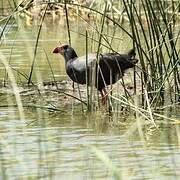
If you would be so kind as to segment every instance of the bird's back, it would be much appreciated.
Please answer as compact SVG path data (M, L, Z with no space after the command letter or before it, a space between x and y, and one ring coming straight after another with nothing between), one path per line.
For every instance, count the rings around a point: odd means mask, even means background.
M122 77L124 72L126 69L134 67L134 63L132 63L133 56L135 56L134 50L130 50L127 54L111 53L100 54L98 60L97 58L97 54L95 53L88 54L86 58L86 55L72 59L72 60L68 61L66 68L67 73L72 80L78 83L82 84L86 84L87 82L90 86L90 84L94 84L98 90L100 90L106 86L106 85L113 84L120 78ZM88 76L86 76L86 72L88 72ZM86 63L86 59L87 57L87 61ZM86 80L88 77L88 81Z
M76 71L84 71L87 69L85 68L90 68L90 67L92 64L93 62L95 65L96 59L96 54L94 53L90 53L92 54L88 54L87 57L87 66L86 63L86 55L79 57L75 59L71 62L71 64Z
M113 84L119 80L124 74L125 70L126 70L133 67L137 62L137 60L134 61L134 59L135 53L133 49L126 54L114 53L110 53L102 54L100 55L99 68L101 70L98 70L97 75L98 79L97 77L96 87L100 90L106 86L112 84Z

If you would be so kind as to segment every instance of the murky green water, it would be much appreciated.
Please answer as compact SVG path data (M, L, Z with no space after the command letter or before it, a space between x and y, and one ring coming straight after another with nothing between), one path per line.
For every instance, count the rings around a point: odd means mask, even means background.
M4 92L0 96L1 107L0 111L0 175L1 179L114 179L110 169L100 160L91 148L93 145L106 154L111 160L114 166L118 168L121 179L168 179L180 179L180 153L179 148L180 144L179 129L179 125L167 124L160 126L159 131L151 127L147 122L144 126L142 122L139 128L139 122L131 115L127 117L120 114L117 119L115 118L110 119L106 112L101 110L93 114L82 113L80 105L77 105L72 98L66 105L61 106L62 102L59 101L61 112L51 112L37 108L24 108L20 117L18 108L5 106L14 102L12 94L5 96ZM53 69L54 75L57 80L67 79L64 68L64 63L61 57L52 54L52 49L57 45L59 40L63 42L67 42L67 34L63 25L58 26L55 24L43 26L33 76L33 81L49 81L53 80L48 61L49 60ZM9 27L0 50L1 55L6 61L10 61L11 66L21 72L28 75L33 58L33 53L36 37L35 28L14 25ZM75 33L72 33L72 43L81 56L85 51L85 38ZM125 47L122 40L122 47L117 42L113 45L123 50L131 47L130 40ZM0 81L3 82L5 72L2 63L0 66ZM77 31L84 32L84 25L77 26L77 23L72 30ZM27 82L23 77L18 76L18 73L13 72L18 82ZM34 97L34 102L37 102L38 97ZM7 91L2 87L1 92ZM113 121L119 121L118 125ZM44 52L47 52L48 59ZM26 98L25 102L29 102ZM57 99L54 100L58 103Z
M14 177L14 179L28 178L59 179L113 179L109 170L96 156L91 149L91 146L95 146L100 150L107 154L117 168L124 179L178 179L180 170L180 154L175 128L169 127L158 131L148 136L144 142L138 134L137 129L134 131L129 130L137 123L133 122L128 130L123 124L121 128L109 127L105 120L109 118L100 118L95 119L90 116L84 116L78 112L74 112L69 108L62 114L50 114L45 111L40 111L26 110L25 119L20 120L16 109L1 108L0 123L1 144L0 147L1 177L10 179Z

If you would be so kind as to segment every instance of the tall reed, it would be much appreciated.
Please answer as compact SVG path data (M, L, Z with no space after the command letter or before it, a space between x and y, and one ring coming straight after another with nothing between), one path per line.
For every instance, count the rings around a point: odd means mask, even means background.
M174 101L175 103L178 99L175 94L179 94L179 88L180 84L179 77L179 72L177 66L179 63L177 51L177 42L179 35L177 37L171 24L173 14L171 18L167 16L166 10L161 1L157 1L156 0L154 4L151 0L140 1L141 5L141 10L144 15L140 14L138 10L137 6L134 1L130 0L127 1L123 0L123 3L130 23L131 29L133 36L133 41L137 47L141 65L142 75L142 82L143 86L147 89L151 104L155 108L158 103L164 101L164 94L166 87L167 89L166 83L169 87L172 86L169 72L171 72L172 76L174 80L173 87L174 85ZM170 92L170 96L173 96L171 90Z
M86 83L87 81L86 85L87 97L87 110L90 111L91 111L92 105L92 96L90 96L90 91L88 83L90 80L90 75L91 75L89 70L87 69L89 69L88 64L88 33L86 29Z
M33 59L31 67L29 76L28 83L29 85L31 82L32 74L33 72L36 59L37 52L39 39L40 37L41 30L42 26L45 16L47 10L48 4L47 4L42 17L41 19L40 26L39 26L37 35L35 44L34 51Z

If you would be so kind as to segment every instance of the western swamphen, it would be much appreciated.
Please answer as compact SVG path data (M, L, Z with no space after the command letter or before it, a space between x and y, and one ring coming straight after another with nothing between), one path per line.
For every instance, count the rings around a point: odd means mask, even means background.
M53 53L59 53L64 57L65 61L66 72L71 79L73 81L80 84L84 84L88 83L88 85L95 85L96 88L100 91L102 98L102 103L105 104L107 100L107 92L105 87L108 85L113 84L116 82L123 76L126 69L134 67L135 65L138 61L135 57L135 50L131 49L128 53L124 54L114 53L109 53L99 54L98 58L96 53L87 54L86 56L78 57L74 49L69 45L65 44L57 47L53 50ZM87 76L86 74L87 71Z

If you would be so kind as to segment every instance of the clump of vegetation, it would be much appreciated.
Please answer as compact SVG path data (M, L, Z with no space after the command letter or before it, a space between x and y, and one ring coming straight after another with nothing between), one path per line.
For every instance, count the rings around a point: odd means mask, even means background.
M173 132L176 136L175 140L179 143L179 121L178 112L180 97L180 75L179 71L180 57L180 30L179 26L180 16L180 1L152 0L102 0L98 1L92 0L15 0L10 1L1 0L0 5L0 65L0 93L1 103L0 108L17 108L23 127L10 129L10 135L14 136L16 132L24 138L24 142L19 138L12 143L7 144L6 137L3 133L2 140L5 139L1 152L2 175L3 179L7 179L5 174L10 172L7 168L3 148L8 149L7 147L12 145L12 151L16 151L19 158L18 152L25 152L25 157L29 152L33 161L32 154L36 154L33 148L29 150L17 151L19 144L23 146L32 141L26 141L24 122L26 119L24 109L32 110L31 115L36 116L37 121L29 122L25 122L28 128L34 123L46 129L46 123L50 123L52 126L48 129L52 130L56 123L63 123L60 118L66 114L69 113L67 122L71 117L76 109L82 116L81 120L87 120L83 125L91 122L90 129L90 137L92 132L92 126L98 133L106 131L107 127L120 129L123 128L123 135L126 139L137 136L140 137L142 144L135 143L134 149L130 148L130 152L126 155L131 157L134 150L133 161L137 161L137 156L142 157L136 152L140 149L140 155L142 152L142 148L148 149L147 154L143 154L142 159L147 156L152 166L151 156L149 154L148 145L145 140L151 137L154 132L156 132L160 125L167 127L168 131L167 136L167 141L170 144L169 149L173 150L174 145L170 140L169 127L173 127ZM49 23L51 28L61 25L61 29L56 31L65 31L67 35L62 37L62 39L55 39L53 48L61 41L67 42L78 50L73 39L73 34L78 35L78 42L80 36L84 38L84 44L80 47L84 54L95 51L99 53L104 52L116 52L120 50L120 44L123 51L132 48L136 48L136 57L140 62L115 85L111 85L107 87L108 95L108 104L106 107L101 105L97 91L91 86L72 85L71 81L61 81L55 70L49 54L53 49L47 51L41 43L43 30L45 30ZM62 145L59 130L55 131L55 138L47 133L49 131L43 131L38 127L38 145L40 158L37 161L41 168L37 172L38 179L42 171L44 177L53 177L54 170L59 169L53 165L53 159L57 160L57 156L62 149L60 145ZM27 49L25 56L29 56L30 61L26 66L26 71L22 68L16 68L19 62L14 67L12 64L12 58L14 54L18 56L14 50L17 44L16 39L17 32L21 29L27 29L32 32L34 38L31 42L27 42L24 49ZM106 154L92 145L87 147L106 166L111 176L117 179L126 179L136 174L135 170L128 168L123 154L121 163L124 165L121 172ZM39 54L43 56L44 60L48 65L50 76L48 80L44 79L41 71L36 66L39 59ZM150 169L150 173L154 172L155 177L158 173L172 177L170 173L166 173L168 168L173 169L172 167L163 166L160 162L157 171L156 166ZM9 31L14 31L12 41L6 41L6 37ZM75 133L75 143L78 147L78 152L81 145L77 143L79 128ZM18 164L20 161L13 161L14 156L6 158L9 166L11 161ZM53 144L58 147L57 151L53 147L52 152L59 152L53 157L50 153ZM174 174L176 174L176 165L173 160L176 154L173 151L172 162L174 163ZM156 159L162 147L156 152L150 149ZM8 45L9 51L3 53L2 48ZM80 131L80 140L85 137L84 131ZM135 163L141 172L142 162ZM67 137L63 126L63 136L62 140ZM35 137L34 132L26 131L31 136ZM47 154L42 145L43 141L47 150ZM49 138L53 143L48 146ZM147 177L143 173L142 169L142 178ZM24 157L22 165L26 165ZM71 131L70 127L70 140L72 140ZM163 145L167 154L167 147ZM107 145L111 148L109 140ZM115 141L120 141L116 136ZM72 149L67 142L71 152L73 148ZM156 161L158 165L161 159ZM46 175L47 169L50 174ZM57 122L54 122L55 115ZM90 161L94 161L91 156ZM46 166L42 166L45 161ZM128 172L123 172L126 168ZM72 125L74 121L70 120ZM75 26L79 26L76 30ZM43 138L47 135L47 139ZM89 169L85 166L85 170ZM84 172L90 174L89 171Z

